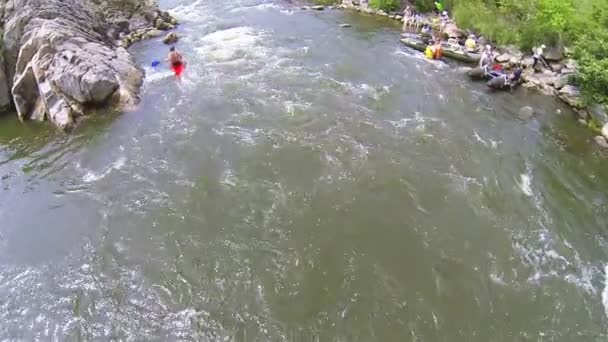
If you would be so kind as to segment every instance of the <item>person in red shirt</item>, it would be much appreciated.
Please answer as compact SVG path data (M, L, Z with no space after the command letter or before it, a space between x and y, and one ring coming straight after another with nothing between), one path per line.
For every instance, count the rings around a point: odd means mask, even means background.
M169 63L171 68L175 75L179 78L183 72L185 68L185 60L182 54L176 51L174 47L170 47L170 51L167 60Z

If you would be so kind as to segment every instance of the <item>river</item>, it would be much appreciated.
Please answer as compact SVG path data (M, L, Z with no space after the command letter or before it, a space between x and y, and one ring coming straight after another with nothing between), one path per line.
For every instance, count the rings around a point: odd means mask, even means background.
M177 83L166 68L150 69L150 61L163 58L168 49L157 40L138 43L131 49L147 72L139 108L127 113L104 112L91 117L70 134L61 133L46 124L21 124L11 116L0 119L0 340L378 341L604 341L608 338L606 272L608 245L608 179L606 155L593 144L591 133L573 120L571 112L552 99L529 92L489 93L484 85L472 83L453 65L429 62L399 44L399 25L386 19L339 11L300 11L297 4L276 0L193 1L167 0L160 3L179 19L180 48L189 62L183 81ZM519 117L519 109L527 104L537 110L533 117Z

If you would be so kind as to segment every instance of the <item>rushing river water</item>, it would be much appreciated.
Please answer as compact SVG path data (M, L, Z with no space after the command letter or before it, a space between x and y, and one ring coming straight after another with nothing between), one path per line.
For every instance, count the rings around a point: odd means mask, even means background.
M608 262L608 161L593 143L589 130L576 124L569 111L550 98L519 92L489 94L483 84L472 84L453 66L429 62L398 44L398 26L388 20L339 11L300 11L296 5L277 0L193 1L168 0L164 4L181 22L179 47L190 61L183 81L177 84L167 69L148 69L141 105L134 112L97 114L68 136L40 123L23 125L11 117L0 121L0 340L74 340L321 341L606 341L608 332L604 267ZM168 49L157 40L136 44L132 49L143 66L164 57ZM529 119L518 116L520 106L532 105L537 113Z

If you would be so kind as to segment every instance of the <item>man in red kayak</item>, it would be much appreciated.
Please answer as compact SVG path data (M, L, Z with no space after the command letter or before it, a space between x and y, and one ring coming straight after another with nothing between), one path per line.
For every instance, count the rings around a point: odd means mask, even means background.
M185 60L181 53L177 52L174 47L170 47L170 51L167 60L169 63L171 68L175 75L179 78L183 72L185 68Z

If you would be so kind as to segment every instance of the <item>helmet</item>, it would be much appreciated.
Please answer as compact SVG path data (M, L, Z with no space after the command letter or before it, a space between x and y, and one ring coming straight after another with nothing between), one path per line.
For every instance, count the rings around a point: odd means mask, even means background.
M492 46L491 48L491 45L486 45L486 47L484 47L488 50L491 50Z
M447 11L443 11L442 14L443 16L447 16L448 14L448 12Z

